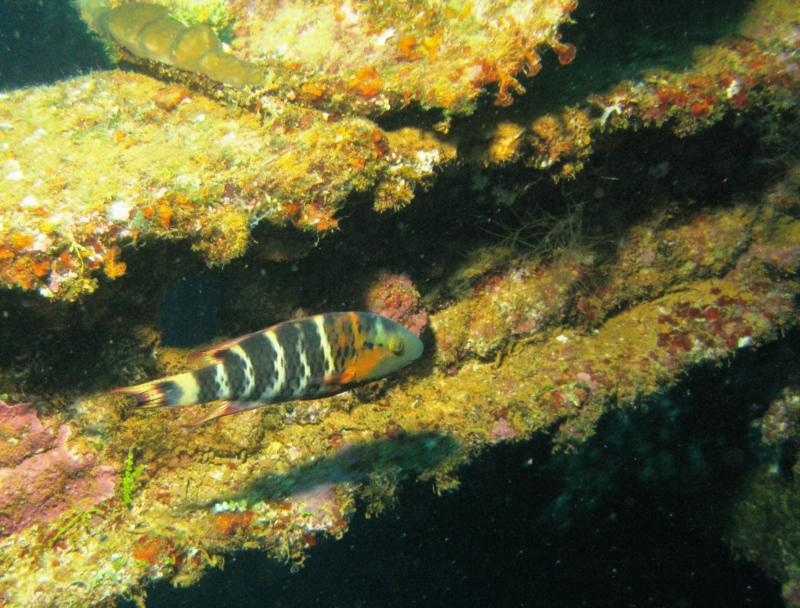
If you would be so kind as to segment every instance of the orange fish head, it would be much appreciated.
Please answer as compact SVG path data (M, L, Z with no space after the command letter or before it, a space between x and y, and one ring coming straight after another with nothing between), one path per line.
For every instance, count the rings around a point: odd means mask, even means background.
M356 375L360 381L367 381L382 378L410 364L421 356L423 352L423 345L421 339L401 325L387 318L373 314L374 322L368 336L364 336L363 346L357 354L357 371Z

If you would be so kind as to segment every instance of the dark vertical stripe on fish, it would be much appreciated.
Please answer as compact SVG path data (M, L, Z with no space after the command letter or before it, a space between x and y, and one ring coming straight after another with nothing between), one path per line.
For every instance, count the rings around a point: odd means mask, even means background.
M163 381L155 384L155 389L162 394L164 403L169 404L173 404L178 403L181 399L183 392L180 386L175 381Z
M358 315L358 330L363 340L367 340L369 336L374 335L375 327L375 320L373 315L360 313Z
M309 370L306 392L310 394L317 394L325 372L325 358L322 347L321 340L316 323L313 320L307 319L298 323L302 334L306 358Z
M331 355L331 363L334 367L331 369L326 369L326 373L336 375L342 372L336 363L337 347L337 338L338 332L336 328L337 326L337 319L341 317L341 313L336 314L333 313L323 316L324 338L328 344Z
M346 314L341 314L338 320L336 331L332 340L333 345L335 366L338 373L342 373L348 365L355 352L354 343L353 322L350 316Z
M245 372L244 363L240 357L234 352L228 350L221 353L221 361L227 376L230 393L229 398L234 401L239 400L245 400L249 395L244 394L245 382Z
M212 401L220 398L220 388L216 380L216 365L212 365L198 370L193 373L198 386L198 402L203 402Z
M354 343L354 334L353 319L348 315L343 315L341 326L341 331L345 338L345 342L348 346L352 346Z
M298 347L299 345L300 333L295 324L288 322L278 326L275 331L279 344L284 352L284 366L285 380L279 394L279 399L287 399L293 397L299 385L302 368Z
M275 367L277 354L266 334L262 332L250 337L240 343L242 349L250 359L254 376L254 386L251 392L250 398L256 400L269 399L273 396L266 392L274 387L278 375Z

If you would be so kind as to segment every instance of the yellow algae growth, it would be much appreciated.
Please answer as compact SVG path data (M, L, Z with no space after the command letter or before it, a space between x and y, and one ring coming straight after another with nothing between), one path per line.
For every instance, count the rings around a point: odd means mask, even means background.
M99 30L133 55L159 62L187 71L199 73L217 81L236 87L242 87L259 84L263 79L263 71L257 66L239 59L224 51L216 33L206 24L197 24L187 27L171 16L164 6L145 3L129 3L101 13L96 22Z
M426 108L442 108L449 114L471 113L488 85L498 105L508 105L525 90L518 77L534 75L540 68L539 52L550 48L561 54L565 45L559 41L558 30L578 4L573 0L524 0L512 3L496 0L479 3L426 2L422 3L394 2L353 3L336 0L306 0L287 2L227 2L208 0L192 5L184 0L156 0L152 3L109 1L114 9L91 7L99 0L75 0L92 27L131 53L133 61L153 61L201 75L232 86L259 85L287 100L299 100L318 107L361 113L381 113L416 103ZM201 53L184 56L177 48L178 38L189 35L184 30L195 30L200 39L211 33L210 26L217 32L200 46ZM217 36L222 32L231 49L221 51ZM161 71L158 64L145 69Z
M431 177L435 165L448 158L446 145L430 139L422 152L403 132L390 138L372 122L354 117L330 122L322 112L285 104L274 105L275 115L266 117L226 106L183 88L165 90L161 82L140 74L112 71L65 81L52 86L14 91L0 97L0 121L4 126L1 184L7 204L0 215L0 283L59 299L72 300L96 288L98 275L116 279L124 272L122 265L108 263L110 251L120 251L123 262L128 246L154 238L185 239L212 264L221 264L241 255L248 246L250 231L258 224L288 225L317 234L336 228L336 214L354 191L377 189L387 205L397 204L380 185L385 181L395 184L400 174L409 189ZM259 243L268 258L270 241Z

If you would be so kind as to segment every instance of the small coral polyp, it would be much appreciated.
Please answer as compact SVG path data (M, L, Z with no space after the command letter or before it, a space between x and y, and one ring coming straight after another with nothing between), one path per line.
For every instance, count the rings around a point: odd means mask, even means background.
M225 52L216 34L208 25L200 24L186 27L170 15L164 6L145 3L130 3L102 13L98 19L98 26L103 33L135 56L157 61L184 70L202 74L214 80L236 87L242 87L259 84L264 79L260 69Z

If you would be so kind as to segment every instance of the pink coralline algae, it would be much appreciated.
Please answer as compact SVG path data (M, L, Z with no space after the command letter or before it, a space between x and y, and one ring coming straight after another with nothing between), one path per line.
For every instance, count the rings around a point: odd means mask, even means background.
M291 496L292 501L300 505L302 512L308 517L307 524L311 529L322 530L333 528L335 523L343 517L337 500L335 486L331 483L325 483L318 486L299 491Z
M580 372L575 375L577 381L591 394L596 393L600 385L596 379L589 373L585 372Z
M770 248L760 244L756 244L753 248L752 253L753 257L759 260L772 269L783 275L791 275L795 273L800 266L800 245L789 245L781 247L774 247Z
M519 434L516 429L512 426L506 418L502 417L495 422L490 431L490 443L494 444L512 439L518 436Z
M398 274L383 272L372 284L367 291L366 300L366 306L368 310L382 315L399 323L418 336L424 331L428 323L428 314L422 307L420 294L411 279L405 274Z
M519 339L534 334L560 321L567 312L568 297L578 281L586 275L587 265L582 262L564 258L545 266L534 260L519 263L509 270L489 275L473 287L473 297L434 315L433 326L437 341L436 358L443 369L450 369L472 355L485 360L499 355L512 338Z
M19 404L12 406L0 401L0 467L4 469L16 466L29 456L52 442L52 431L47 429L41 424L32 405L28 403Z
M114 495L115 474L112 468L96 466L96 457L92 454L74 454L66 446L71 431L69 426L43 423L30 403L11 405L0 401L0 537L8 536L36 523L46 522L72 508L86 509Z

